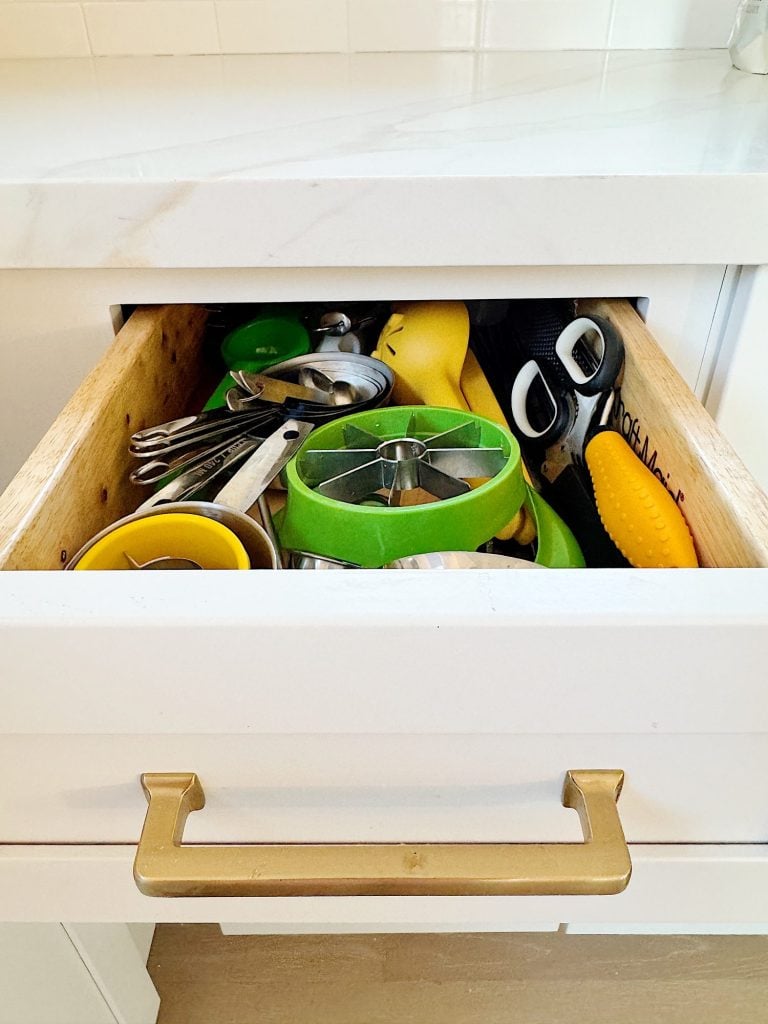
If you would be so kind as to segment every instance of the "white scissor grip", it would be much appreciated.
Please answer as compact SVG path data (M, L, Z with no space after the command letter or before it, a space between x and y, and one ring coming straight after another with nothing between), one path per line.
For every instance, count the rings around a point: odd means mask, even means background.
M557 339L555 350L570 377L575 384L583 386L595 377L599 371L605 357L606 345L604 334L599 325L593 320L587 317L581 317L574 320L566 326ZM595 331L599 336L601 347L597 368L592 374L586 375L574 359L573 352L576 343L589 331Z
M542 437L550 431L557 418L558 410L558 405L536 361L530 359L521 369L514 380L511 396L511 407L514 420L518 427L525 436L534 440ZM527 409L529 391L534 381L538 376L552 404L553 414L551 421L545 426L543 430L537 431L530 422Z

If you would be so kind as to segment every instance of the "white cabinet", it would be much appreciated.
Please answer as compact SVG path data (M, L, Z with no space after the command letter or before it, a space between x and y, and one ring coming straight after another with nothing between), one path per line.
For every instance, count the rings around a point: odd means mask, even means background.
M695 922L724 928L767 923L765 802L750 782L768 770L763 665L768 654L768 571L735 566L768 565L766 499L732 459L727 445L691 405L688 410L665 435L666 453L679 464L706 563L725 566L696 572L418 573L241 573L180 580L173 574L78 574L25 571L0 573L4 702L0 822L0 901L9 920L221 920L273 930L514 928ZM197 771L205 785L209 807L189 820L186 841L218 844L275 841L404 840L559 842L579 839L576 816L558 805L563 773L578 768L622 768L628 778L619 806L636 869L630 888L621 897L152 899L137 893L129 869L146 806L137 779L143 771ZM4 499L5 565L53 569L99 526L127 510L124 446L113 439L182 406L194 380L194 344L203 316L191 307L132 322L75 404L69 407ZM612 294L647 297L648 319L692 384L706 376L710 331L725 268L414 272L94 273L87 306L106 331L110 305L138 300L316 299L341 294L351 298ZM659 355L659 379L676 409L686 389ZM53 295L86 277L49 275ZM18 286L31 297L36 282L26 273Z
M62 925L52 924L0 924L0 989L4 995L0 1007L0 1023L17 1024L22 1021L32 1024L52 1024L55 1020L63 1024L114 1024L115 1019Z
M0 1024L154 1024L160 1001L145 970L147 931L151 940L152 927L108 924L0 923Z
M768 448L762 428L768 394L768 344L766 328L768 321L768 267L742 268L730 305L728 320L722 332L721 350L706 404L715 417L720 427L737 449L752 473L764 489L768 489Z

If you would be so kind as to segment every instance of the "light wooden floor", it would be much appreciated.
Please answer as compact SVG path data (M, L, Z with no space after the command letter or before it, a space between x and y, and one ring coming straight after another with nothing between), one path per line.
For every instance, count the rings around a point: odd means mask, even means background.
M222 936L216 925L158 925L148 965L162 1000L159 1024L503 1024L768 1024L768 937L569 936L564 934L485 935L281 936Z

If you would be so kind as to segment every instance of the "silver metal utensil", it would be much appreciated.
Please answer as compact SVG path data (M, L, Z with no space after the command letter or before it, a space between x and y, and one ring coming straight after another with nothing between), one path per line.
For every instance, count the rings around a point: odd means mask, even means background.
M418 554L402 557L386 565L386 569L447 570L502 570L541 569L545 567L529 560L481 552L449 551Z
M304 570L337 570L360 569L360 565L353 563L301 551L290 551L290 568Z
M245 547L252 569L274 569L278 567L279 557L277 549L266 530L247 513L282 467L292 456L314 425L290 421L272 434L240 469L213 501L189 501L179 500L157 503L158 496L169 491L165 488L133 513L112 524L90 539L73 557L65 568L74 569L85 553L106 536L125 525L153 516L174 513L198 515L217 521L232 531Z
M244 413L258 407L259 398L243 391L240 387L231 387L225 394L225 400L227 408L233 413Z
M238 435L213 444L203 442L201 447L196 447L175 457L155 458L142 461L129 477L131 483L142 485L154 484L173 474L175 476L183 471L192 483L198 481L198 476L191 476L196 469L203 467L203 473L200 477L201 483L208 474L207 468L215 457L237 449L244 440L256 440L258 436L247 432L243 436Z
M327 311L321 315L319 323L317 327L313 328L313 333L324 334L344 335L352 330L352 319L344 312Z
M420 488L441 500L467 493L470 489L469 479L476 477L493 477L503 469L507 460L501 448L480 446L480 428L471 421L422 440L416 438L414 416L404 437L387 440L348 423L344 430L345 448L309 450L303 454L302 470L305 482L319 493L334 500L355 503L382 489L387 489L390 504L394 504L398 492Z
M152 499L134 513L112 524L87 542L67 564L66 569L74 569L84 554L104 537L125 525L149 517L173 512L203 516L222 523L235 534L245 547L252 569L274 569L278 567L279 555L265 528L260 525L247 513L294 454L314 427L312 423L289 419L263 441L247 461L217 495L214 501L174 501L167 504L151 504Z
M216 498L217 503L246 511L252 507L297 451L314 427L313 423L289 419L263 441L257 450L218 494Z
M311 330L316 334L343 336L349 334L353 329L358 330L375 322L376 316L369 315L360 317L353 321L349 315L341 311L327 311L321 315L318 325Z
M279 539L277 535L266 495L262 493L257 500L257 504L263 527L275 550L276 554L276 569L284 569L284 557L280 545Z
M305 366L299 373L299 380L303 384L319 391L325 395L327 403L336 406L355 404L359 399L353 386L347 381L340 378L333 379L317 367Z
M259 448L262 443L263 438L246 436L238 439L230 444L215 451L203 461L183 472L144 501L138 508L139 512L168 503L182 501L186 498L190 497L217 478L232 469Z
M362 354L362 343L359 337L354 333L350 332L342 335L327 334L323 335L319 343L315 348L315 352L337 352L357 354Z
M157 442L173 442L181 438L189 438L200 435L207 435L229 427L242 425L227 409L217 409L179 418L135 432L131 438L131 446L141 451Z
M202 565L192 559L183 557L163 556L159 556L144 563L140 563L126 552L123 552L124 556L132 569L143 570L202 570Z
M353 398L354 411L381 406L389 400L394 384L394 372L380 360L368 356L338 351L317 351L307 355L296 357L271 367L265 371L265 375L312 386L323 390L322 379L334 385L343 384L343 392ZM317 371L319 375L306 376L309 370Z
M228 439L233 440L259 425L273 419L272 411L262 406L237 415L227 409L215 410L216 416L206 413L196 417L189 417L163 424L156 428L148 428L150 432L164 430L170 425L177 424L176 428L155 436L143 436L146 432L137 432L131 439L129 450L134 457L144 459L166 459L176 457L207 444L212 447ZM195 422L205 416L211 418L203 420L203 425ZM184 423L191 424L187 426L177 426Z
M239 370L231 370L230 375L237 384L252 396L263 401L278 404L282 404L288 399L324 405L332 404L332 393L327 389L320 389L312 385L303 382L295 383L264 374L252 373Z

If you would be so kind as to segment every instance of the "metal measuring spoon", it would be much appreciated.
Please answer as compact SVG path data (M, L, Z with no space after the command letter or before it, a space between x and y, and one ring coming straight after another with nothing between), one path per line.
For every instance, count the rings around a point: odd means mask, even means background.
M316 367L306 366L299 371L299 379L302 384L321 390L330 396L330 404L335 406L352 405L359 401L356 391L350 383L341 379L334 379Z
M127 553L123 552L124 556L132 569L145 570L201 570L204 568L199 563L189 558L168 556L161 556L150 560L144 563L140 563Z
M263 400L258 396L244 393L239 387L233 387L228 390L225 395L225 399L227 407L230 412L237 413L251 411L255 408L264 408Z

